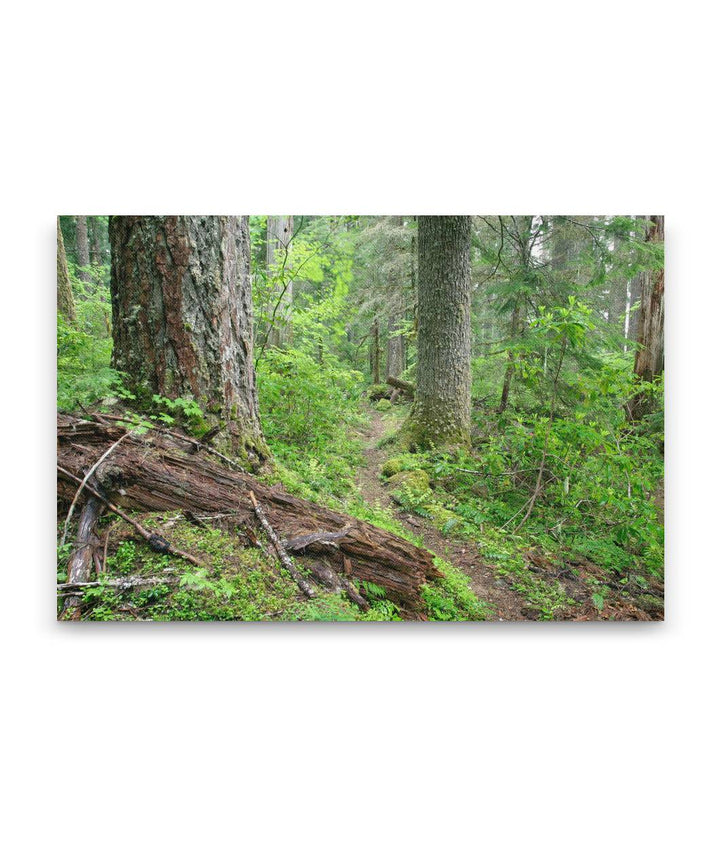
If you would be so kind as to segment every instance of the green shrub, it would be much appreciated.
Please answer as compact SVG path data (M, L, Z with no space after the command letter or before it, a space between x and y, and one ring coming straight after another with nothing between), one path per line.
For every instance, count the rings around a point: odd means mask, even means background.
M354 488L355 467L361 460L360 442L350 429L359 422L358 405L362 390L362 375L346 368L330 355L321 365L313 356L296 349L271 349L266 352L258 378L260 410L265 437L278 463L278 473L288 489L312 499L325 499L329 496L342 497Z

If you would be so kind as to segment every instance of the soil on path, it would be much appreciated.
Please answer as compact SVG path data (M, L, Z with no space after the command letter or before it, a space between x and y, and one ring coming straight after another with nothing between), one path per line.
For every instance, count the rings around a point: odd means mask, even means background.
M526 620L534 618L532 612L528 610L519 594L512 590L504 580L496 579L491 568L486 565L472 542L456 540L444 535L426 519L400 508L392 499L390 491L381 478L381 468L390 455L378 445L387 430L380 412L369 409L370 425L360 433L364 442L364 464L358 472L358 485L363 499L370 505L379 505L388 511L406 528L422 539L424 546L441 558L445 559L468 576L473 590L478 597L492 605L495 611L495 620Z

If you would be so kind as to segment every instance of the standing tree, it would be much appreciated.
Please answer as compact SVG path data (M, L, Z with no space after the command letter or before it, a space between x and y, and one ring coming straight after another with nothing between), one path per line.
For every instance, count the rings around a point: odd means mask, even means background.
M90 282L91 278L89 270L90 262L87 216L76 216L76 255L78 268L77 273L78 278L85 282Z
M664 266L655 264L653 269L643 271L640 283L641 292L637 326L637 335L638 349L635 356L634 370L637 377L645 381L652 381L662 372L664 359ZM664 244L664 216L654 215L649 218L649 224L646 235L646 242L657 245ZM647 395L641 392L636 395L630 404L630 408L633 418L641 418L647 411L652 402Z
M525 326L524 317L528 296L531 291L534 274L532 262L532 216L509 217L509 222L504 226L502 217L498 218L512 244L514 261L513 275L510 283L511 295L509 302L512 306L509 337L512 344L523 335ZM504 412L508 405L511 385L516 366L516 354L512 347L507 351L507 362L500 399L499 412Z
M89 235L89 250L90 262L93 267L99 267L103 260L101 235L103 230L103 219L94 215L94 217L89 218L89 225L88 229Z
M58 216L57 221L57 311L71 324L75 322L76 316L73 294L69 275L66 255L63 237L60 225L60 219Z
M421 216L418 220L418 336L417 381L414 405L404 430L411 446L422 447L469 443L470 429L470 401L471 379L470 361L471 329L470 325L471 279L470 251L471 241L471 216Z
M271 304L269 308L268 319L270 326L268 341L271 346L282 347L290 341L292 330L293 281L290 277L290 270L287 264L294 227L294 217L290 216L267 216L267 268L269 280L276 284L270 295Z
M401 329L401 322L403 319L403 311L402 306L397 306L390 307L390 314L388 320L388 331L386 365L386 377L399 378L405 367L405 353L404 338Z
M253 359L252 303L249 270L249 230L247 217L117 216L110 219L109 230L111 249L111 288L115 368L125 373L126 383L143 404L154 394L172 399L193 397L208 419L224 426L228 445L234 454L264 458L267 454L260 427Z

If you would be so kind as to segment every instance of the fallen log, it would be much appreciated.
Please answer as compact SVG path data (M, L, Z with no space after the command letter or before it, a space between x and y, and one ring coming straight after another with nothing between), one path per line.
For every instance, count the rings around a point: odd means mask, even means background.
M92 495L84 505L79 519L76 543L76 548L70 558L68 565L68 586L75 586L89 581L94 563L94 553L97 542L93 535L93 531L101 512L102 502ZM81 599L76 593L65 598L60 618L64 620L78 620L80 616Z
M171 554L184 559L198 567L202 567L202 562L194 556L175 547L159 534L151 532L121 510L88 484L81 482L79 478L63 468L58 464L57 469L64 477L80 483L81 487L90 492L95 499L99 499L107 506L109 510L116 514L132 526L139 535L148 542L149 546L156 552Z
M92 587L108 587L123 590L152 587L163 584L177 583L180 577L166 576L149 577L141 576L130 576L119 578L111 578L99 580L63 583L57 585L57 591L62 595L71 592L80 592Z
M372 525L291 495L278 488L264 485L248 474L239 473L201 453L189 454L187 448L190 438L182 440L155 433L138 436L133 434L115 449L112 459L98 476L104 494L117 507L142 512L177 510L203 514L223 514L245 529L256 528L257 519L250 495L251 490L279 539L285 542L322 532L326 537L309 541L302 550L301 561L311 572L321 572L327 563L338 577L344 579L350 567L353 580L364 580L383 587L387 597L407 612L406 617L421 617L425 610L420 590L423 585L443 575L434 565L431 554L399 537ZM58 489L59 497L69 503L74 493L74 487L108 445L125 433L125 427L117 424L102 424L59 413L57 422L58 462L74 479L66 477L59 469Z
M388 385L403 392L408 398L414 398L415 392L415 386L408 382L399 379L388 375L387 380Z

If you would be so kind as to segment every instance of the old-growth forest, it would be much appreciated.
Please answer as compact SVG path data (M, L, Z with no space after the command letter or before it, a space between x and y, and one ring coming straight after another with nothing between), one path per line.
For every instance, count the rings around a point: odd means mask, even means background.
M663 616L663 434L664 220L658 215L296 216L60 216L57 229L58 616L65 620L432 621L658 620Z

